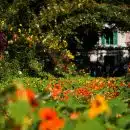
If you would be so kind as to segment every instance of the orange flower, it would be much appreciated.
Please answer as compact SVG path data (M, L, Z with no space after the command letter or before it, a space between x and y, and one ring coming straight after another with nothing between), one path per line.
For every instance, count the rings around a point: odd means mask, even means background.
M51 108L41 108L39 111L39 117L43 120L55 120L53 119L57 118L57 114L55 110Z
M87 97L89 97L91 94L92 93L85 88L77 88L75 91L76 96Z
M61 85L59 84L55 84L54 87L56 89L62 89Z
M47 91L52 91L52 84L48 84L46 88L44 89Z
M123 82L120 82L120 86L122 87L126 86L125 82L121 81Z
M64 91L63 92L63 97L60 98L60 101L68 101L69 97L69 94L72 94L73 91L71 90L66 90Z
M79 117L79 113L78 112L74 112L70 114L70 119L74 120L78 118Z
M58 99L58 98L62 91L62 88L60 84L55 84L54 87L51 92L52 94L53 99Z
M27 100L31 105L31 106L35 107L38 106L38 103L35 98L35 94L31 89L27 89L21 88L16 90L16 95L17 99L22 100L20 99L25 100Z
M94 100L92 100L90 110L89 109L88 114L89 118L93 119L94 118L100 114L104 112L108 112L106 113L110 114L110 110L107 103L104 98L103 96L99 95L98 94Z
M61 84L57 83L53 85L52 84L48 84L48 86L44 89L46 90L52 93L51 94L51 95L54 100L58 99L62 91L62 87Z
M30 89L26 89L26 93L29 101L30 103L33 107L37 107L38 105L38 103L35 97L35 93Z
M27 96L26 91L24 88L19 88L21 89L17 89L16 92L16 96L18 100L27 100Z
M64 127L64 120L62 119L57 118L53 120L43 121L41 122L39 126L39 130L58 130Z
M42 120L39 126L39 130L58 130L64 127L64 120L63 119L59 119L56 112L53 108L43 108L39 110L39 116L41 119Z
M130 82L128 82L128 88L130 88Z
M60 94L61 94L61 90L55 89L53 89L52 92L52 97L54 100L58 99Z

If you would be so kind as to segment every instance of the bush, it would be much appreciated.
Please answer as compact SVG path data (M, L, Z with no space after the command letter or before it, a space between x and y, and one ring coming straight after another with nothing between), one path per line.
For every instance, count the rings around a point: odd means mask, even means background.
M0 81L2 81L7 80L11 75L11 77L14 76L18 76L22 74L20 71L20 66L19 61L18 61L14 59L11 60L13 61L9 61L5 60L0 61Z

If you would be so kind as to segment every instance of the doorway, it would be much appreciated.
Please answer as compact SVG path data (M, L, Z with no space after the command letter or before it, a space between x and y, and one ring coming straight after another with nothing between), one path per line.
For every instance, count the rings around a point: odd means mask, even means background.
M115 56L105 56L104 59L104 65L107 66L105 65L115 66Z
M109 76L113 74L113 72L115 69L115 56L105 56L104 59L104 68L105 76Z

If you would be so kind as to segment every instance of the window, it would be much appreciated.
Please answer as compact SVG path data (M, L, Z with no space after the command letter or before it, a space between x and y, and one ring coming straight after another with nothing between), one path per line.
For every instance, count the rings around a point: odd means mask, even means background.
M113 31L106 29L105 29L101 37L102 41L102 44L105 45L117 45L118 40L117 42L118 39L117 38L117 31Z

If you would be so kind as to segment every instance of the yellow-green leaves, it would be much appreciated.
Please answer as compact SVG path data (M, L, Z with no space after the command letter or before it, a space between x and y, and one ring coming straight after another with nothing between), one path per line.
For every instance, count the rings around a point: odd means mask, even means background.
M20 124L23 123L25 117L29 115L31 109L29 103L25 101L21 101L23 100L19 101L18 101L14 103L10 103L8 108L8 112L10 116L14 119L16 124Z

